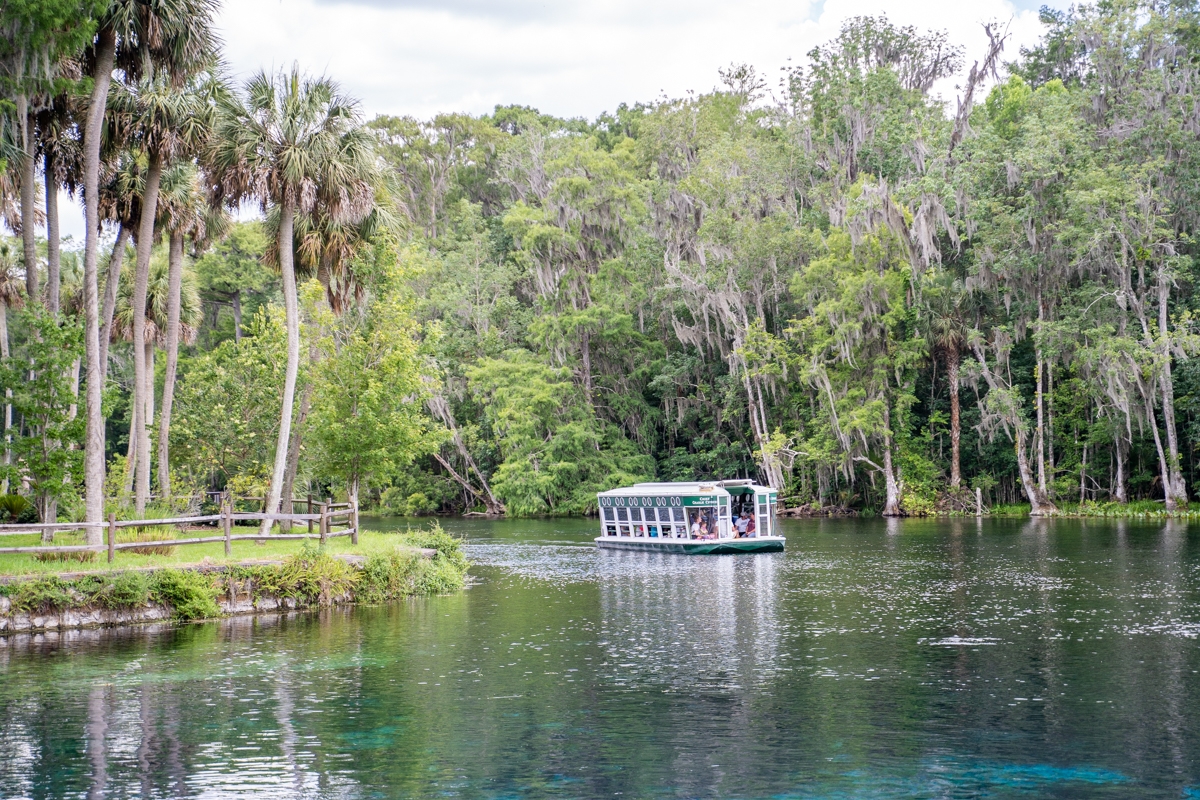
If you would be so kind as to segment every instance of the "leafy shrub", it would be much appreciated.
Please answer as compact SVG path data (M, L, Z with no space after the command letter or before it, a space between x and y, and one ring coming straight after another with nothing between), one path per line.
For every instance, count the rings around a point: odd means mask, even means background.
M300 552L287 559L282 566L277 584L277 593L282 597L290 597L307 604L329 605L335 598L340 598L352 593L359 577L354 567L344 561L331 556L323 550L306 542Z
M130 548L124 551L140 555L155 555L168 556L174 554L176 547L169 545L153 544L154 542L167 541L176 538L177 531L173 526L165 525L142 528L126 528L123 533L118 535L118 542L146 542L147 546Z
M42 552L33 554L33 558L37 561L44 563L63 562L69 562L73 561L83 563L91 562L95 560L96 556L96 551L75 551L71 552Z
M150 587L149 598L172 607L174 619L185 621L213 618L220 615L220 609L216 601L220 592L210 577L198 572L171 568L158 571L153 576Z
M18 494L5 494L0 496L0 524L37 524L39 519L35 504L30 503L25 497Z
M444 532L435 522L429 530L408 531L399 535L400 546L392 550L371 554L363 566L356 597L362 602L377 603L412 595L441 594L459 590L463 587L469 564L462 550L462 540ZM436 550L434 558L424 558L416 548Z
M11 587L9 595L12 606L17 611L29 613L45 613L70 607L73 602L71 588L67 583L56 577L46 577L19 583Z
M462 539L446 533L437 522L433 522L428 530L410 530L400 534L401 543L414 548L433 549L437 551L436 559L443 559L455 566L465 571L469 564L462 549Z
M112 609L133 608L146 605L151 600L151 581L149 576L144 573L131 571L115 574L92 594L90 600L93 604Z

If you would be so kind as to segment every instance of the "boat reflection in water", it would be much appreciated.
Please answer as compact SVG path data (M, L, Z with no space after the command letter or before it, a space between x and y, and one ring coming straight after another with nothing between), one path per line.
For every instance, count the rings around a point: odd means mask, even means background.
M616 551L605 554L599 583L602 617L601 640L613 679L628 684L661 683L667 690L705 688L713 690L736 690L760 683L775 674L780 650L781 622L778 616L778 571L783 563L778 555L764 554L748 557L727 556L709 559L679 559L665 553Z

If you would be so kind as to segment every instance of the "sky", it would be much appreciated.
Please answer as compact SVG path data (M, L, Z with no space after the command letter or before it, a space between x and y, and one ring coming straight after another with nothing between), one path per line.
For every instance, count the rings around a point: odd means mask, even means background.
M242 80L260 69L279 70L297 63L303 70L332 77L360 101L366 118L385 113L426 118L440 112L490 113L496 105L524 104L556 116L593 118L620 105L709 91L719 83L718 69L734 64L751 64L776 88L782 67L803 63L806 52L835 36L848 17L886 14L893 23L947 31L951 40L963 47L967 65L982 58L987 41L981 24L995 20L1010 31L1003 58L1010 60L1040 35L1036 0L926 0L922 2L878 0L576 0L225 0L216 21L228 69L235 80ZM82 210L64 197L60 212L62 234L82 238ZM949 81L937 90L953 104L957 82Z

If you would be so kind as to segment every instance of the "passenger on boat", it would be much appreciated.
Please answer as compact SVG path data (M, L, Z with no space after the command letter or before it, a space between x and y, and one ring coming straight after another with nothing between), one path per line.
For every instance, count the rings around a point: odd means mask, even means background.
M699 512L697 512L693 517L690 530L691 534L691 538L696 539L701 538L701 525Z
M745 515L740 515L734 519L738 538L746 538L751 522L750 518Z
M746 537L751 538L756 537L756 528L755 521L753 516L750 516L746 531Z

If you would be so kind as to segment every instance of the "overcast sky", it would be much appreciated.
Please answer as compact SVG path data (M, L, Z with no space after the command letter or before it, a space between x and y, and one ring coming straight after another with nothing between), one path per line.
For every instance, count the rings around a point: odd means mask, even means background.
M781 66L802 62L809 49L835 36L849 16L886 14L894 23L943 29L965 49L968 64L982 56L986 42L981 23L996 20L1011 27L1005 60L1016 58L1020 46L1035 41L1041 29L1036 17L1039 0L926 0L922 2L883 0L743 0L737 3L714 0L390 0L225 0L217 22L229 70L240 80L260 69L284 69L296 61L305 71L327 74L360 100L366 117L382 113L426 117L445 111L488 113L498 104L527 104L552 115L593 117L618 105L711 90L717 84L719 67L749 62L776 84ZM81 211L66 200L61 213L63 234L82 235ZM953 101L953 81L941 89Z

